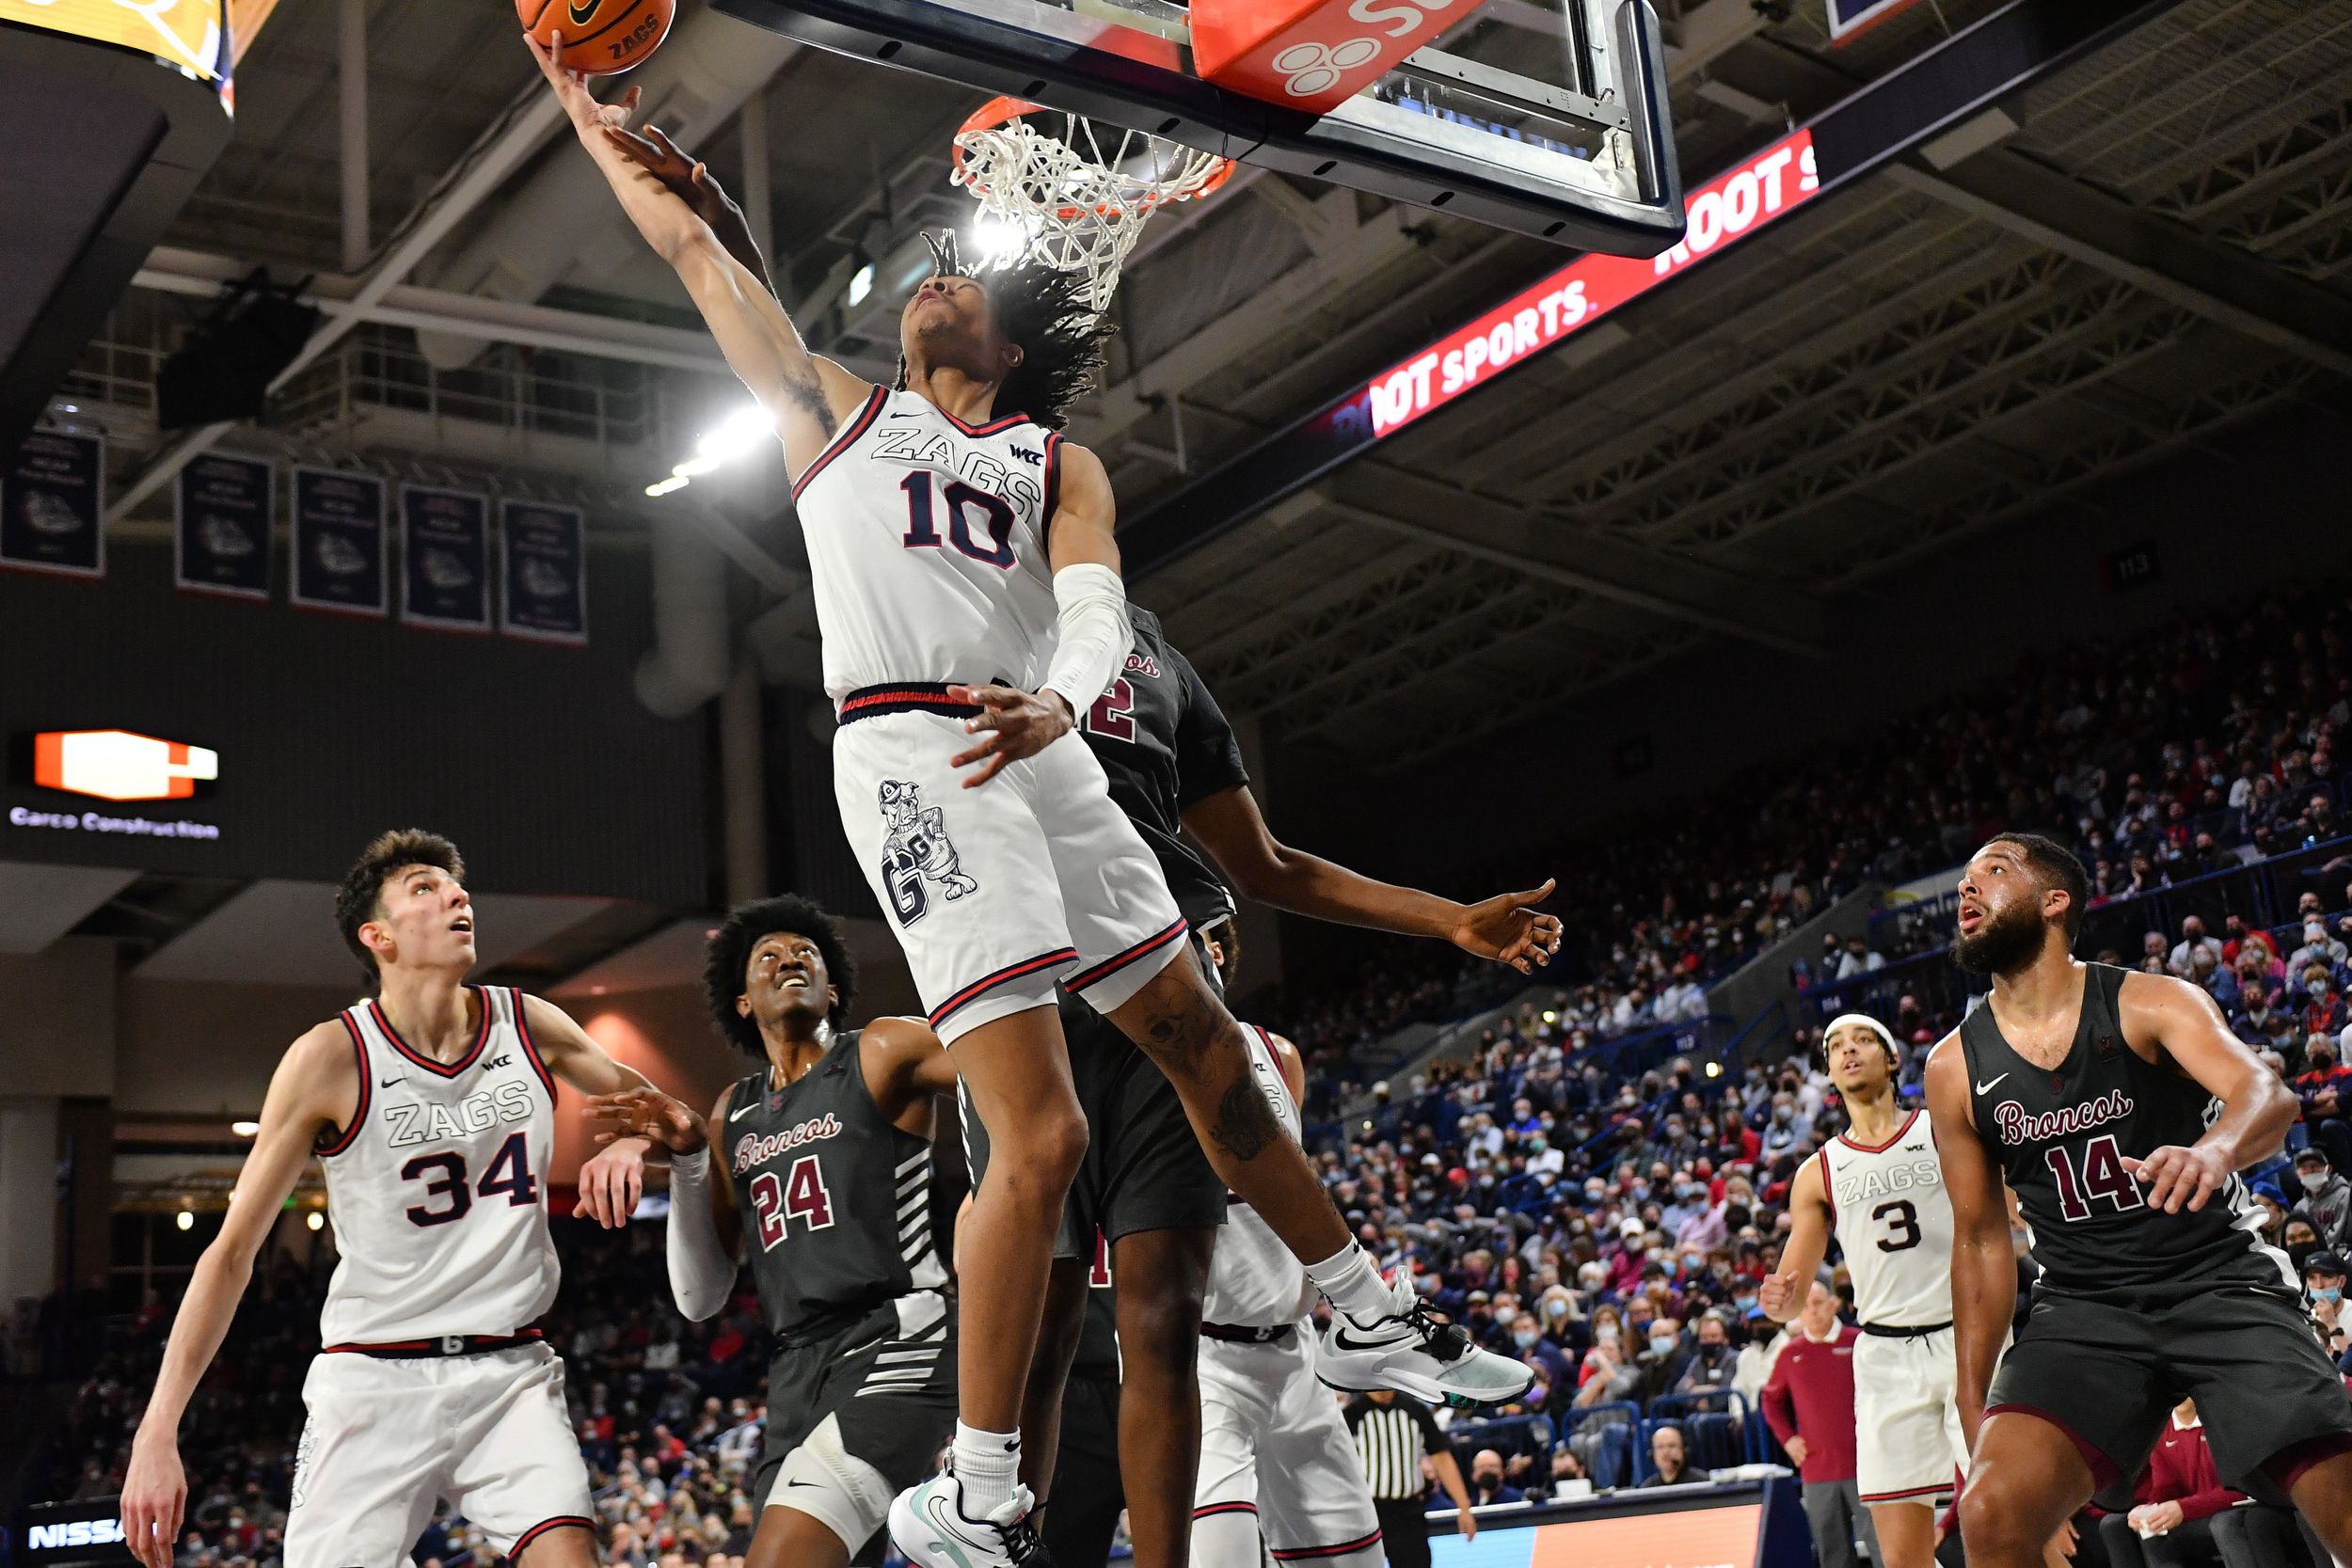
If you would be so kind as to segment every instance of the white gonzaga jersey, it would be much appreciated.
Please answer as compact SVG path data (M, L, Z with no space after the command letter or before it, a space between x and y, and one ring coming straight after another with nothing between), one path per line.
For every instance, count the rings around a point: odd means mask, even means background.
M451 1335L508 1336L532 1323L554 1302L560 1268L547 1222L547 1171L553 1142L554 1083L527 1033L518 990L473 987L483 1018L470 1050L458 1062L444 1065L406 1047L373 999L341 1014L358 1057L361 1097L351 1125L320 1150L340 1257L321 1318L325 1347L394 1344Z
M1026 689L1041 682L1059 626L1046 548L1047 528L1057 505L1061 437L1017 415L968 426L915 392L877 388L793 487L811 563L827 692L837 704L854 690L906 683L1007 681Z
M1238 1327L1269 1327L1293 1323L1311 1308L1315 1293L1300 1262L1248 1204L1229 1193L1228 1219L1216 1239L1203 1308L1204 1321ZM1251 1069L1279 1122L1295 1141L1301 1136L1301 1117L1262 1028L1244 1025Z
M1864 1147L1842 1133L1825 1145L1820 1155L1835 1228L1850 1269L1859 1318L1867 1325L1916 1328L1952 1321L1950 1273L1953 1220L1928 1117L1915 1109L1886 1144Z

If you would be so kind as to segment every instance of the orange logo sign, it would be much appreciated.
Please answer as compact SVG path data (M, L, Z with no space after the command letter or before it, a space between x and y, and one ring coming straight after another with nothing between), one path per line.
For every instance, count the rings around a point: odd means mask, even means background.
M43 787L113 800L184 799L192 796L196 783L218 777L218 754L211 750L118 730L73 732L42 732L34 736L34 781Z

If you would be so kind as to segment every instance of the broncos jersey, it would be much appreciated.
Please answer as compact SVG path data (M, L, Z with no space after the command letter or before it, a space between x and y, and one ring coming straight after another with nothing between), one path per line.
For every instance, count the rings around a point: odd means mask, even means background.
M1181 812L1198 800L1248 784L1248 777L1234 733L1204 684L1184 657L1169 643L1153 613L1131 605L1135 641L1121 673L1079 721L1088 743L1103 766L1113 800L1131 819L1158 860L1179 907L1196 930L1232 915L1234 902L1220 878L1182 836Z
M902 1332L914 1333L943 1316L946 1272L932 1244L931 1144L886 1119L868 1090L859 1051L860 1031L849 1031L799 1079L776 1091L767 1067L739 1081L730 1092L728 1120L720 1140L764 1318L771 1331L787 1342L815 1335L891 1301L899 1300Z
M360 1100L348 1127L319 1145L339 1258L320 1324L326 1346L394 1344L452 1335L507 1336L530 1325L553 1304L560 1269L547 1223L546 1182L553 1141L554 1082L530 1037L519 990L472 987L481 1018L476 1037L464 1057L446 1065L409 1048L373 999L340 1015L358 1058Z
M1271 1327L1294 1323L1311 1307L1315 1293L1300 1262L1257 1212L1239 1197L1229 1194L1228 1222L1217 1236L1203 1307L1203 1321L1237 1327ZM1301 1119L1263 1028L1244 1026L1253 1080L1288 1136L1296 1141L1301 1136Z
M827 693L837 703L855 689L908 683L1005 681L1032 690L1041 682L1059 626L1047 552L1047 529L1057 504L1061 438L1018 414L969 426L917 393L877 387L792 488L811 564Z
M2001 1167L2030 1227L2032 1257L2044 1272L2036 1292L2148 1304L2174 1301L2221 1284L2243 1284L2293 1294L2300 1289L2286 1255L2263 1243L2261 1215L2242 1177L2233 1174L2200 1211L2170 1213L2147 1206L2140 1183L2122 1164L2165 1146L2193 1146L2219 1110L2215 1097L2168 1060L2151 1065L2130 1046L2120 1018L2120 994L2129 971L2091 962L2086 975L2076 1031L2066 1055L2055 1069L2039 1068L2020 1055L2003 1037L1989 1002L1970 1012L1960 1029L1977 1132Z
M1860 1144L1844 1132L1831 1139L1819 1155L1834 1224L1853 1281L1856 1309L1862 1323L1874 1327L1919 1328L1951 1322L1950 1269L1953 1220L1929 1121L1923 1113L1914 1109L1888 1141L1875 1146Z

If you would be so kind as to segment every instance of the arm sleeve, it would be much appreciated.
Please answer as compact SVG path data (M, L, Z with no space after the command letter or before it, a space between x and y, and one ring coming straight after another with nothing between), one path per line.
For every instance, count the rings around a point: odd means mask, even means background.
M1178 667L1184 696L1175 748L1180 808L1250 782L1235 733L1200 675L1182 654L1171 647L1168 650L1170 661Z
M732 1291L737 1273L736 1263L722 1247L710 1204L709 1151L707 1148L689 1155L673 1156L670 1208L666 1243L667 1263L676 1307L689 1321L702 1322L713 1317L724 1307Z
M1117 572L1100 564L1085 563L1064 567L1054 576L1053 586L1058 610L1059 637L1042 689L1060 693L1069 703L1074 716L1082 718L1117 677L1133 645L1133 633L1123 584Z

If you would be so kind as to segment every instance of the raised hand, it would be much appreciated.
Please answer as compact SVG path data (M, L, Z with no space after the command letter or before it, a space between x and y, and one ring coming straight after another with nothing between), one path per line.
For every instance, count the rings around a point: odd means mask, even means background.
M985 735L979 743L950 760L953 767L961 768L976 762L986 762L979 771L962 781L962 788L974 788L990 781L1009 764L1032 756L1073 727L1073 718L1065 701L1057 693L1031 693L1009 687L993 685L981 687L950 686L948 695L952 702L979 705L984 711L963 722L966 733Z
M702 1117L684 1102L646 1085L590 1098L585 1104L591 1117L604 1125L594 1136L598 1146L610 1145L625 1138L642 1138L678 1153L691 1153L708 1146L707 1129Z
M707 165L685 152L660 128L648 124L642 135L610 124L602 132L608 143L686 204L707 225L729 253L755 277L768 281L764 263L744 214L709 170Z
M554 36L552 46L543 44L527 33L524 40L577 131L584 137L609 128L624 128L642 99L642 88L633 85L620 100L611 104L600 103L590 91L585 74L561 66L556 55L563 42L560 33Z
M1555 891L1557 879L1549 879L1539 888L1524 892L1501 895L1468 907L1450 938L1457 946L1474 956L1509 965L1523 974L1531 974L1535 966L1548 965L1562 942L1562 926L1558 918L1534 909Z

